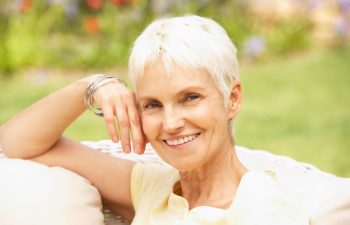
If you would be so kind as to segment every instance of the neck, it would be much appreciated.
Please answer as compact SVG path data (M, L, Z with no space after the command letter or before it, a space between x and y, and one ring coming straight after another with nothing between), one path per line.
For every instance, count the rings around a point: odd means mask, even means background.
M228 208L231 204L234 198L241 179L246 170L237 157L235 152L233 142L220 150L218 154L217 154L200 168L193 170L184 172L180 172L180 179L182 195L188 201L190 208L192 208L203 205L216 207L219 208Z

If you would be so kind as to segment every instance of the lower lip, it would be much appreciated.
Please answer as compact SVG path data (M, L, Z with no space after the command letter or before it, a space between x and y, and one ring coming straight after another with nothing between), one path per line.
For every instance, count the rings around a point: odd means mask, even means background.
M180 150L184 148L185 146L186 148L186 145L190 144L198 138L200 134L199 133L197 137L196 135L196 138L190 141L186 142L182 144L174 145L170 145L165 142L166 145L172 149L176 150Z

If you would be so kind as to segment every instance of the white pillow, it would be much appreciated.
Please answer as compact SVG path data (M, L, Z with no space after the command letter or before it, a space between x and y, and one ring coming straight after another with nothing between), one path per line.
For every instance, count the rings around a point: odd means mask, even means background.
M27 160L13 159L0 159L0 224L3 225L96 225L104 225L103 219L102 204L100 196L96 188L91 185L86 179L74 173L62 168L56 167L50 167Z

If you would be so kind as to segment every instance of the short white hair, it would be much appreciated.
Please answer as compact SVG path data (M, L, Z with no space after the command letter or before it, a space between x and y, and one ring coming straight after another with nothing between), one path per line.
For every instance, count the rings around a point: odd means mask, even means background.
M225 106L231 91L233 81L239 80L239 73L237 56L237 50L227 33L218 23L211 19L192 15L186 16L160 19L153 22L148 26L136 40L130 54L129 63L129 77L134 86L143 75L146 67L157 62L162 62L168 74L173 66L179 66L185 69L194 69L192 68L204 69L208 72L217 87L219 91L224 96Z

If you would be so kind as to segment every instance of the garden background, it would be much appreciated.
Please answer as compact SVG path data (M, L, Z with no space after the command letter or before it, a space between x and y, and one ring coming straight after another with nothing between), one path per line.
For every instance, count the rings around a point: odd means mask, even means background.
M197 0L56 0L0 0L0 124L41 97L81 77L95 73L108 73L126 78L128 53L135 38L150 21L158 17L191 14L196 14L213 18L224 26L239 50L244 99L242 111L238 117L235 127L236 140L238 144L251 148L268 150L274 153L290 156L298 160L311 163L326 171L342 176L350 176L350 0ZM66 135L79 140L96 140L108 138L102 119L86 112L66 131Z

